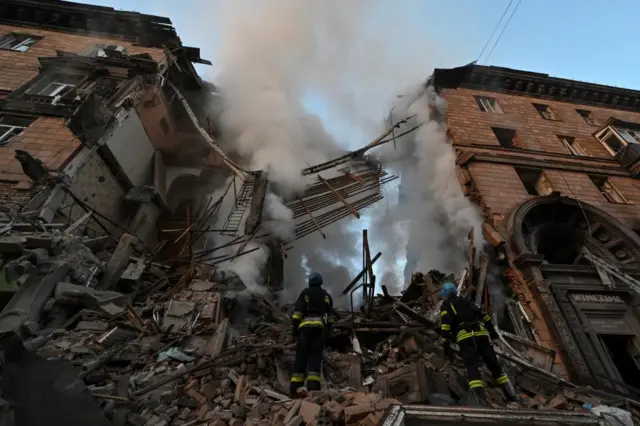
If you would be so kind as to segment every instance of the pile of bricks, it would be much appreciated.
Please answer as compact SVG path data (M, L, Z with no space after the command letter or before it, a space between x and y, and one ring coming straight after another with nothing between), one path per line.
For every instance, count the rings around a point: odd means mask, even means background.
M432 288L414 279L400 298L385 291L363 313L341 312L323 357L323 391L310 392L305 389L293 399L287 394L296 344L290 340L291 324L285 307L258 296L239 298L244 286L235 274L192 268L176 269L151 261L148 252L139 249L132 237L124 234L117 245L86 235L78 224L41 229L29 223L13 223L0 230L0 249L9 299L0 316L0 351L4 352L0 406L0 424L5 415L23 419L24 424L41 424L54 416L68 426L95 425L140 426L343 425L379 426L392 406L420 404L435 406L482 406L490 408L542 409L584 412L597 405L617 406L633 412L637 403L622 397L575 386L506 356L503 366L520 392L522 402L507 404L500 388L492 387L489 372L483 371L487 385L487 401L478 401L468 392L462 360L445 361L437 330L437 301ZM428 275L444 276L433 270Z

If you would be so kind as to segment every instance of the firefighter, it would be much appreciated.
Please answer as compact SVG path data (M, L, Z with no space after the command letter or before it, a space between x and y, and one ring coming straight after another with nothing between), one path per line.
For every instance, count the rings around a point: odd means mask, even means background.
M498 336L490 316L482 311L476 304L465 298L458 297L456 288L452 283L448 282L443 285L442 292L443 300L440 313L441 321L441 337L446 357L451 360L453 359L453 349L450 345L452 339L458 344L461 356L466 368L469 388L484 401L485 396L484 385L480 372L481 360L486 364L497 384L501 386L508 399L512 401L518 401L518 396L508 377L504 372L498 360L490 339L496 339Z
M331 296L322 288L323 278L319 273L312 273L308 280L308 287L301 292L296 302L292 317L293 337L296 342L296 352L293 372L290 383L290 390L292 397L297 396L297 391L306 384L307 390L321 390L321 366L325 344L330 332L330 327L333 320L333 302Z

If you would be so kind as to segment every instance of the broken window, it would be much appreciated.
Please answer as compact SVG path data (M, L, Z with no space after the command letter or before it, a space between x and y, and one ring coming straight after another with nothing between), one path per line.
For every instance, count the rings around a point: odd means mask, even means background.
M623 128L615 126L609 126L594 135L612 155L616 155L622 149L629 144L640 143L640 131L632 129Z
M570 154L576 156L589 156L583 149L578 142L576 142L574 137L566 136L559 136L558 137Z
M624 204L628 204L628 202L624 196L618 190L606 177L594 176L588 176L602 195L608 202L613 203Z
M550 108L548 105L540 104L533 103L533 105L543 119L555 121L557 119L554 113Z
M474 96L479 107L481 111L486 112L503 114L500 106L495 98L480 96Z
M17 116L7 115L0 115L0 146L6 146L13 138L19 134L34 121L34 118Z
M541 196L548 195L554 191L554 190L550 182L542 170L538 169L518 168L514 168L517 174L526 190L529 195L537 195Z
M75 89L86 77L82 75L68 74L46 74L29 88L26 93L28 95L43 97L52 98L51 103L55 104L63 97Z
M105 51L113 50L119 52L126 53L125 47L118 45L94 44L85 50L82 54L83 56L92 57L106 57L108 56Z
M26 52L33 45L43 38L39 37L30 35L14 33L10 33L1 38L0 39L0 49L9 50L20 52Z
M517 141L517 135L516 131L512 129L496 128L492 128L493 131L501 146L506 147L511 147L515 145Z
M599 124L597 119L593 114L591 111L587 110L580 109L576 109L576 111L583 119L587 124L594 126L598 126Z

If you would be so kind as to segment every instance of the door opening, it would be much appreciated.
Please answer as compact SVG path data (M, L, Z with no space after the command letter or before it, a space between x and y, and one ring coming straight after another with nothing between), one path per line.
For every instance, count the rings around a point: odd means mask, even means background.
M620 376L625 383L640 390L640 353L637 348L634 336L624 335L599 335L600 339L620 374Z

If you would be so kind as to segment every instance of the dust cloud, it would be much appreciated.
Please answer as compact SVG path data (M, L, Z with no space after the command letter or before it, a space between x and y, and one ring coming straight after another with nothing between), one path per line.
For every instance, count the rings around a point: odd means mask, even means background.
M423 81L435 66L454 66L464 61L455 59L442 37L432 41L426 30L428 14L424 2L408 0L400 3L374 0L322 1L278 0L236 0L216 3L215 15L207 24L220 26L220 42L215 83L220 88L223 107L220 117L221 145L226 152L241 160L248 169L267 171L269 180L278 189L270 194L265 206L266 227L284 239L292 233L292 217L282 200L306 186L299 170L307 166L320 163L353 148L364 145L376 136L398 93L404 92L407 84ZM325 229L327 240L316 234L296 242L285 263L285 299L291 299L304 286L310 269L323 273L327 289L335 295L348 283L361 266L361 228L372 227L371 238L379 242L387 265L382 280L399 287L404 279L394 276L392 259L403 258L407 242L422 268L449 268L462 253L460 235L480 219L462 196L452 173L453 153L446 143L441 129L421 109L434 99L422 97L406 106L424 125L417 133L398 142L398 151L381 152L398 170L411 163L414 183L408 182L404 190L408 202L373 220L384 225L384 231L363 217L359 222L344 220ZM242 277L249 288L255 288L267 252L262 248L231 264L231 268ZM322 119L312 111L322 108ZM341 298L337 305L348 303Z

